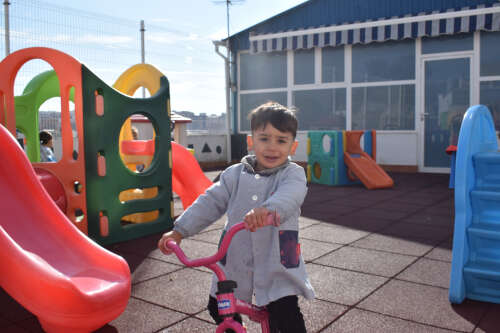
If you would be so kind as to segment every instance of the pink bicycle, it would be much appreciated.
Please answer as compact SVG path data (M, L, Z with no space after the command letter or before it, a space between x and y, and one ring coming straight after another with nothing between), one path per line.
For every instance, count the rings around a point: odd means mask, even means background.
M244 222L240 222L229 229L224 238L216 254L209 257L191 260L187 258L182 249L173 241L168 241L166 246L174 252L182 263L188 267L198 267L203 266L212 270L216 275L218 279L218 288L217 295L218 311L223 320L217 327L216 333L223 333L226 329L231 329L238 333L246 333L248 330L232 317L237 313L246 315L251 320L261 324L262 333L270 333L269 320L269 315L265 307L260 307L236 298L234 295L234 290L237 286L236 282L231 280L227 280L224 272L217 264L225 255L232 239L236 233L246 228ZM270 214L267 221L268 225L278 225L280 217L275 214Z

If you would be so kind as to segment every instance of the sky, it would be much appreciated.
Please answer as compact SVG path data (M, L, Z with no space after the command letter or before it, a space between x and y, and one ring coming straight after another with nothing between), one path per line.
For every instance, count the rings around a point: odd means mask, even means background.
M225 99L224 60L215 51L212 41L225 38L227 34L226 6L225 1L213 0L145 0L141 1L123 0L92 0L78 1L56 0L43 0L43 2L69 8L138 22L145 19L146 27L146 63L156 64L148 61L148 46L155 42L169 43L169 52L165 55L168 65L158 69L169 78L172 110L183 111L191 111L195 113L220 114L225 112ZM234 4L230 8L230 33L234 34L306 1L302 0L233 0ZM156 36L148 30L148 23L168 30L168 35ZM225 48L220 49L225 55ZM116 73L116 78L122 73ZM132 60L131 64L139 61ZM110 39L110 43L117 42ZM114 69L107 68L108 72Z

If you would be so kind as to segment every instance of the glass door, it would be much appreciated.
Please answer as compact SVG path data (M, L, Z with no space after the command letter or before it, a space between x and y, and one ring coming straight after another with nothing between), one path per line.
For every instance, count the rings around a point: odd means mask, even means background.
M463 116L470 105L471 93L471 57L462 57L447 59L424 59L424 109L422 115L424 140L423 147L423 171L438 172L446 172L450 166L450 157L444 152L448 146L457 144L460 127Z

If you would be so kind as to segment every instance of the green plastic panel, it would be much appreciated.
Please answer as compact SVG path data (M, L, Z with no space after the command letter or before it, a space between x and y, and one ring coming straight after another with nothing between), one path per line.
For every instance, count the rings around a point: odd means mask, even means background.
M101 244L108 244L128 240L171 229L173 225L172 216L172 193L170 156L171 152L170 123L168 108L170 96L168 79L161 77L161 89L152 97L143 99L132 98L123 94L108 86L82 64L85 154L87 197L88 229L89 236ZM134 173L125 167L119 153L119 136L122 125L133 114L141 114L147 116L153 124L155 132L155 155L149 168L143 173ZM155 198L120 202L119 197L120 192L128 189L158 187L158 194ZM128 224L121 224L121 218L127 214L159 210L159 216L156 220L146 223ZM96 113L96 92L103 97L104 111L102 117ZM104 176L100 176L97 169L98 155L102 155L105 159L106 171ZM101 226L100 215L108 217L107 231Z
M338 153L338 137L341 132L335 131L315 131L313 132L308 132L308 137L310 141L310 151L308 157L308 165L310 166L311 174L311 182L326 185L336 185L338 182L338 160L336 157ZM328 151L324 150L323 141L325 136L327 136L329 147Z

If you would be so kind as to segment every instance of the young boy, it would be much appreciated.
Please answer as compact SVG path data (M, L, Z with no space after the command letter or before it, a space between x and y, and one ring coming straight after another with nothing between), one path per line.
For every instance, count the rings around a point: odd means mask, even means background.
M297 128L297 119L292 112L280 104L269 102L254 109L249 116L252 134L249 143L255 154L244 157L241 163L231 166L222 172L220 179L203 194L176 220L173 231L164 234L159 243L159 247L166 255L172 252L163 246L168 239L180 243L183 238L194 235L227 213L226 231L236 223L243 221L247 224L247 229L236 234L231 243L226 256L221 263L228 279L237 281L236 297L248 302L252 301L253 294L257 305L266 306L270 314L271 332L294 333L306 332L303 316L298 305L298 294L310 299L314 298L314 292L307 276L298 241L298 219L300 215L300 208L307 191L305 174L303 168L289 160L289 155L293 155L298 144L295 140ZM218 315L215 296L217 279L214 275L208 306L211 315L217 323L223 321ZM280 227L264 227L269 213L277 213L280 217Z

